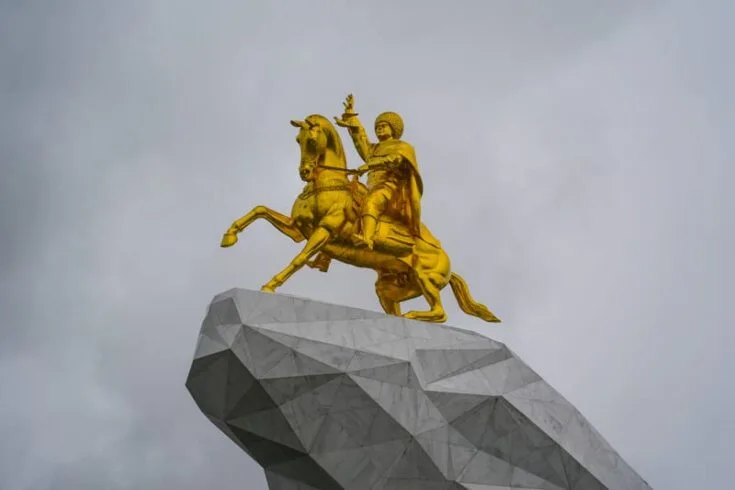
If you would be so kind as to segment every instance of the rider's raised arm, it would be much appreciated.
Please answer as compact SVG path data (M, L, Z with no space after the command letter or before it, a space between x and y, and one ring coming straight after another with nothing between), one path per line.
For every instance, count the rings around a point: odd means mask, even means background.
M357 151L362 160L366 163L370 156L372 144L369 140L367 133L358 118L354 108L354 98L352 94L349 94L343 103L344 111L341 119L335 116L335 121L339 126L347 128Z
M366 131L357 117L357 116L350 117L350 126L347 128L355 146L356 150L363 161L367 162L371 152L372 143L370 142Z

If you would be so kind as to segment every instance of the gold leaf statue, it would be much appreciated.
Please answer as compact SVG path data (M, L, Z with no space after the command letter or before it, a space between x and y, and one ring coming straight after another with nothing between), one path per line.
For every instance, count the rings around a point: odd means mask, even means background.
M299 131L296 139L301 151L299 174L306 185L294 203L289 217L264 206L257 206L230 226L222 238L221 247L229 247L237 243L237 235L257 219L264 219L296 242L306 241L304 248L285 268L260 289L272 293L305 264L326 273L332 258L354 266L376 270L378 277L374 288L385 313L401 316L400 303L423 295L430 307L428 311L411 311L403 315L407 318L432 322L444 322L447 318L439 292L449 283L462 311L490 322L501 322L488 308L472 299L466 281L451 271L450 260L440 243L421 221L422 181L413 147L401 139L404 124L399 114L388 112L379 115L375 121L376 143L370 142L354 108L353 96L349 95L344 104L344 112L340 118L335 117L336 124L346 128L364 164L355 170L348 169L343 143L335 126L323 115L310 115L303 121L290 121ZM360 182L358 177L367 173L367 186Z

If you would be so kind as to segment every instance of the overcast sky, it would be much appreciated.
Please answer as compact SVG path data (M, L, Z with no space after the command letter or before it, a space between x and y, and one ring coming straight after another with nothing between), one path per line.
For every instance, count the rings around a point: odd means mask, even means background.
M400 112L406 123L404 138L415 146L424 179L423 218L451 255L454 269L468 280L473 294L506 321L497 327L463 315L448 291L443 295L452 325L474 329L504 342L572 402L656 490L728 488L731 483L735 403L733 309L735 233L732 228L735 135L733 1L462 1L276 2L166 0L1 1L0 13L0 488L7 490L267 489L262 470L200 414L184 385L205 308L216 293L235 287L258 289L300 249L265 223L254 224L231 250L217 247L228 224L259 203L287 213L302 184L298 177L298 149L289 120L317 112L330 117L341 113L343 97L351 91L365 123L386 109ZM335 263L328 274L303 270L282 288L283 293L376 310L373 273ZM350 166L358 166L357 154L350 149Z

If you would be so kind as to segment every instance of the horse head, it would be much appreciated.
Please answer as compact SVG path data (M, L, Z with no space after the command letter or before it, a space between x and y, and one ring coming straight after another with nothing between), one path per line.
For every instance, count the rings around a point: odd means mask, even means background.
M335 128L327 118L319 115L310 115L303 121L294 120L290 121L291 125L300 129L295 139L301 148L299 172L301 179L308 182L316 179L316 172L319 166L324 165L328 167L346 168L346 161L341 139Z

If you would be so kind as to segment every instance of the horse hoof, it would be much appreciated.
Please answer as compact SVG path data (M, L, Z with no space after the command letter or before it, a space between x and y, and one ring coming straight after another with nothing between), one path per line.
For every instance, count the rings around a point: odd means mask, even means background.
M411 311L404 314L403 317L410 320L426 321L428 315L422 314L422 312L415 311Z
M402 316L407 319L427 322L434 323L444 323L447 319L447 315L444 313L438 313L415 311L410 311Z
M220 244L222 248L230 247L237 243L238 239L236 234L232 233L225 233L223 236Z
M275 288L266 285L262 287L261 287L260 291L262 292L271 293L275 293Z

